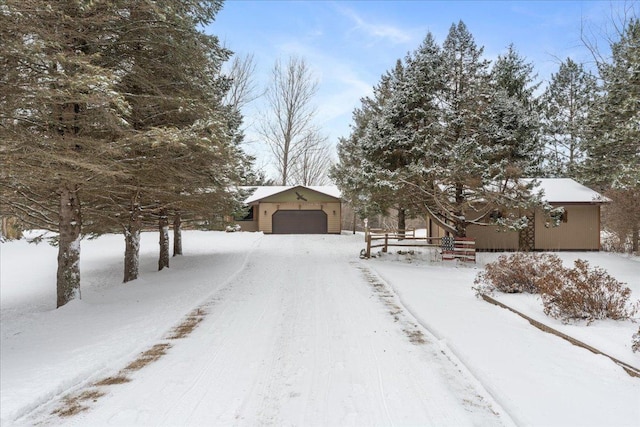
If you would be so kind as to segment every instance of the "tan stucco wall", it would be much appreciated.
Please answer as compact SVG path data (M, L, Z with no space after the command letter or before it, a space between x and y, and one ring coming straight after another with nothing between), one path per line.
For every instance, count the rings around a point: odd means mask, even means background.
M512 231L498 231L498 227L494 226L485 226L471 225L467 227L467 236L476 239L476 248L480 250L517 250L519 246L519 233Z
M240 225L242 231L254 232L258 230L258 222L255 211L256 207L252 206L249 208L254 210L254 215L252 220L242 220L229 217L229 221L234 223Z
M546 228L541 214L536 214L535 235L535 248L538 250L599 250L600 242L600 205L573 205L563 204L568 215L566 223L562 223L557 227L552 227Z
M538 211L535 216L535 250L600 250L600 205L593 204L562 204L568 215L568 221L556 227L545 227L543 214ZM470 225L467 229L467 236L476 238L476 248L480 250L519 250L519 232L498 232L496 226L482 226ZM434 225L433 237L439 237L444 234L442 229Z
M319 202L334 201L338 202L340 200L326 194L302 187L295 187L291 189L265 198L260 200L261 203L284 203L288 202L295 203L308 203ZM303 197L306 201L298 198L298 194Z
M244 231L250 232L254 232L258 231L258 223L257 219L255 219L251 221L236 221L237 224L241 226L241 230Z

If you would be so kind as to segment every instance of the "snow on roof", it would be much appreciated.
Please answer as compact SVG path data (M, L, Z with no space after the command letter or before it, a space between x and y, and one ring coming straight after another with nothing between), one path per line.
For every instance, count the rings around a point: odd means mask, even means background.
M534 191L543 190L544 194L544 200L550 203L604 203L609 201L609 199L570 178L537 178L538 185L534 189ZM254 190L252 194L245 200L244 204L249 204L286 191L297 187L301 187L309 189L337 198L341 197L340 190L335 186L308 186L294 185L292 186L267 186L245 187L243 188L250 191ZM530 181L533 179L524 179L524 181Z
M310 189L317 192L331 196L331 197L340 198L341 194L339 190L336 186L308 186L295 185L291 186L264 186L250 187L246 189L255 189L252 195L247 198L244 203L249 204L273 195L278 194L291 189L299 187Z
M550 203L606 203L609 199L570 178L539 178L535 180L539 183L534 189L534 191L543 190L544 194L543 199ZM530 178L525 181L530 181Z

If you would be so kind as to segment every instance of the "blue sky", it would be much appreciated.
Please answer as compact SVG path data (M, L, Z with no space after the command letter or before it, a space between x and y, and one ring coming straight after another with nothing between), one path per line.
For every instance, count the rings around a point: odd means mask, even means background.
M432 32L439 44L443 42L451 25L461 20L467 25L479 46L484 46L486 59L494 59L511 44L534 65L541 81L545 82L557 68L559 60L569 57L580 62L590 62L590 56L580 41L581 25L598 33L605 32L612 12L620 12L625 6L639 8L637 3L601 1L266 1L230 0L225 3L215 22L206 31L218 36L224 45L240 55L254 53L257 69L255 77L261 86L265 85L276 58L286 59L291 55L303 56L319 82L317 123L333 145L340 136L348 136L352 110L358 106L361 97L369 95L383 73L393 67L396 60L417 48L427 33ZM266 164L265 151L251 127L263 105L258 99L244 112L248 122L249 151L260 156L260 164Z

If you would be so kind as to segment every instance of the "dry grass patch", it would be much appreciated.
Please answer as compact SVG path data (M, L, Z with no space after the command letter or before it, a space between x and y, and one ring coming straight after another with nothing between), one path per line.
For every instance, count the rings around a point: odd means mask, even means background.
M151 363L154 362L166 354L166 350L172 346L166 343L154 345L151 349L144 352L135 360L128 365L125 369L127 371L136 371L141 369Z
M78 403L65 403L63 407L59 408L52 412L52 415L56 415L64 418L73 416L88 409L88 406L82 405Z
M105 393L99 390L95 389L91 390L86 390L76 397L80 401L84 401L91 400L95 402L97 399L105 395Z
M411 343L417 345L423 345L428 343L426 337L422 331L418 329L417 325L409 321L404 314L403 308L396 303L395 294L388 289L386 285L377 278L366 268L359 266L358 268L361 272L379 299L387 309L388 314L392 316L395 322L398 322L403 327L402 331L408 338Z
M103 387L126 383L132 381L126 376L125 372L137 371L156 361L166 354L167 350L173 346L168 343L163 343L155 345L142 353L132 362L127 365L121 372L114 376L107 377L93 384L93 387ZM51 414L64 418L73 416L89 409L89 406L83 402L94 401L105 395L104 391L94 388L75 395L70 395L63 398L60 407L54 410ZM183 322L173 329L170 334L169 339L179 339L188 336L206 316L206 310L199 308L190 313Z
M404 329L403 331L407 336L408 337L410 342L414 344L419 345L425 344L428 342L427 341L424 335L421 331L417 330L412 330Z
M104 386L120 384L130 382L129 378L123 375L117 375L117 376L105 378L94 384L97 386Z
M88 409L87 405L82 404L82 402L91 401L95 402L98 398L103 397L105 393L96 389L91 390L87 390L79 394L66 396L63 400L62 406L52 412L53 415L57 415L61 417L68 417L73 416Z
M189 335L197 326L204 318L206 314L202 309L198 308L188 315L186 319L179 325L173 329L168 339L178 339L183 338Z

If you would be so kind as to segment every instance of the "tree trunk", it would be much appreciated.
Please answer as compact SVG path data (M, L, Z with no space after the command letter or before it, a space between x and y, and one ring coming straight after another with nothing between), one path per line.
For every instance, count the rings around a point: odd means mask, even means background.
M174 237L173 248L173 256L182 255L182 246L181 223L181 214L179 210L177 210L174 215L173 228Z
M399 208L398 211L398 235L399 239L403 239L405 235L406 227L406 212L404 208Z
M353 219L353 233L355 236L356 232L356 223L357 217L355 212L354 210Z
M125 243L124 277L123 282L125 283L137 279L139 274L139 260L140 238L140 233L142 226L140 207L136 195L132 200L129 224L124 227Z
M467 225L462 208L454 212L455 217L454 221L455 229L455 237L466 237L466 225ZM461 207L465 201L464 193L463 190L464 188L462 184L456 184L456 203L458 207Z
M160 238L159 242L160 250L158 268L159 271L166 267L169 268L169 230L168 232L169 224L168 217L166 209L161 209L159 215L159 230Z
M455 222L455 237L466 237L466 222L463 220L456 219Z
M0 243L3 239L10 240L18 240L22 238L22 231L19 225L18 220L14 217L5 217L7 216L1 218Z
M58 308L75 299L80 299L81 295L80 290L80 269L79 264L80 258L81 218L80 203L77 185L67 184L60 188L59 233L59 238L57 276L57 306Z

